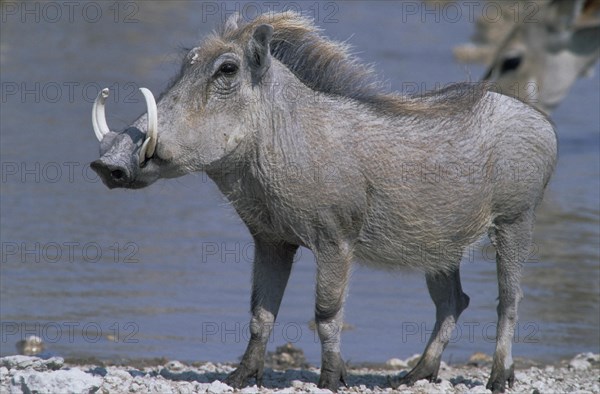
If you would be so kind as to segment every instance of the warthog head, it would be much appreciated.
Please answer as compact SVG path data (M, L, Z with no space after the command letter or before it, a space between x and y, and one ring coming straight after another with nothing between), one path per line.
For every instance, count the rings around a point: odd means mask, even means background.
M110 131L105 118L105 102L109 93L107 88L100 92L94 104L92 117L95 134L101 143L99 159L90 164L109 188L141 188L149 185L160 178L171 178L197 171L223 168L223 159L233 154L251 132L258 127L256 119L261 117L261 82L271 63L269 45L273 31L272 25L262 24L242 35L227 40L213 35L199 47L192 49L184 59L180 74L172 85L160 98L157 105L149 89L141 88L147 103L147 113L121 132ZM225 29L237 30L233 18Z

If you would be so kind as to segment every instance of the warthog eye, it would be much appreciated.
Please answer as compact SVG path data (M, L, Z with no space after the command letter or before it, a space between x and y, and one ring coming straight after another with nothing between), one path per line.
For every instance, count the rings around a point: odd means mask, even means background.
M235 63L227 62L222 64L219 68L219 72L225 75L232 75L236 73L238 69L238 67Z
M500 73L503 74L509 71L511 71L517 69L520 65L522 60L521 56L512 56L514 57L509 57L505 59L502 63Z

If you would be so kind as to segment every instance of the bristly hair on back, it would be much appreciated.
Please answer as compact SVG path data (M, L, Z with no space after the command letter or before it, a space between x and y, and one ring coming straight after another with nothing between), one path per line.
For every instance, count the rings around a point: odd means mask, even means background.
M282 63L289 69L306 85L316 91L357 99L380 93L382 89L381 83L376 79L373 70L370 66L360 63L350 52L347 44L330 40L321 35L322 30L316 26L310 19L292 11L264 14L249 22L245 22L240 16L234 15L223 25L220 34L223 39L234 39L249 38L256 27L262 24L270 24L273 28L273 36L270 43L271 55Z
M316 91L348 98L370 105L389 114L424 112L431 114L450 111L458 111L470 108L481 98L487 89L480 87L475 88L470 84L458 84L451 100L437 99L430 94L419 96L404 96L384 91L385 84L375 75L372 67L363 63L350 52L350 47L346 43L333 41L323 36L321 29L314 25L313 21L295 12L289 11L281 13L260 14L256 19L246 23L240 15L234 15L227 20L218 34L222 40L249 39L256 27L262 24L270 24L274 29L270 47L271 55L287 67L302 82L310 88Z

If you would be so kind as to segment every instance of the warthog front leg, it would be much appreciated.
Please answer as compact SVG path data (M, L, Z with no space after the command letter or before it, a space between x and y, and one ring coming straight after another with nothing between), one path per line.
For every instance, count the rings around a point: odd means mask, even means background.
M523 262L529 257L533 227L533 213L528 213L514 221L496 223L495 231L490 231L490 237L496 249L496 257L499 293L499 303L497 309L498 318L496 347L493 360L491 375L486 387L494 393L504 393L506 382L511 388L514 382L514 368L512 356L512 342L514 335L514 331L518 321L517 309L522 296L520 285L520 280Z
M462 290L459 269L458 267L450 273L426 274L426 281L430 295L436 307L436 321L435 326L425 350L417 365L406 375L401 378L390 379L391 386L395 388L402 384L411 385L421 379L426 379L432 382L437 379L442 353L448 343L460 315L467 307L469 303L469 297Z
M253 272L253 285L251 302L250 341L238 368L227 377L226 383L233 387L238 388L245 386L248 379L252 377L256 378L257 385L262 386L262 379L266 346L279 309L282 297L288 280L297 246L281 243L270 243L255 239L255 254Z
M346 368L340 352L341 334L343 323L343 309L348 281L351 256L346 250L336 250L326 254L317 254L318 271L317 276L317 291L316 298L315 319L322 349L321 375L317 387L329 389L336 393L340 382L346 385Z

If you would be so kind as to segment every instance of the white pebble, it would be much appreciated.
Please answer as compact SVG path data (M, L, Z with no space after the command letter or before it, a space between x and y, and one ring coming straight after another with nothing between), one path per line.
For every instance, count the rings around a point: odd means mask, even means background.
M233 391L233 388L224 383L223 383L218 380L217 380L213 382L212 382L208 388L208 393L214 394L218 394L226 392L230 392Z
M584 359L575 358L569 362L569 368L575 370L586 370L590 368L592 364L588 361Z
M408 364L403 360L396 358L392 358L388 360L387 360L385 364L393 368L407 368L408 366Z

